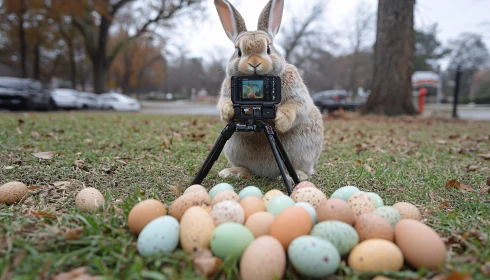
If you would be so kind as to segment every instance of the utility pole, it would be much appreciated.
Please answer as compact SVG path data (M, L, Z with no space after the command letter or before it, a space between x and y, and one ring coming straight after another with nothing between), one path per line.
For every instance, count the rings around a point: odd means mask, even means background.
M458 65L456 72L455 81L454 97L453 104L453 110L452 117L454 118L458 118L457 109L459 93L460 81L461 73L462 75L461 65Z

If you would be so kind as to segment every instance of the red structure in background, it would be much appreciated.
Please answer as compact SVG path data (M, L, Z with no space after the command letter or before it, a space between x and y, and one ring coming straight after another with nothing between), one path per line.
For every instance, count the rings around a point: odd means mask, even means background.
M425 97L427 94L427 89L423 87L422 86L419 90L419 112L422 113L423 113L424 109Z

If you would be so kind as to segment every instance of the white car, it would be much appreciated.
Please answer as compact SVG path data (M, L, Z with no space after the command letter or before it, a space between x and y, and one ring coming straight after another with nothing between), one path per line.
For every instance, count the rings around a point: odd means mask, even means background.
M101 109L102 105L102 102L97 94L86 92L79 92L77 96L78 96L78 104L77 108L82 109Z
M51 93L51 95L58 108L67 109L73 109L78 108L78 91L71 89L57 88L59 89L53 89Z
M139 102L135 99L122 94L116 93L104 93L99 96L102 104L102 108L105 109L120 111L139 111L141 107Z

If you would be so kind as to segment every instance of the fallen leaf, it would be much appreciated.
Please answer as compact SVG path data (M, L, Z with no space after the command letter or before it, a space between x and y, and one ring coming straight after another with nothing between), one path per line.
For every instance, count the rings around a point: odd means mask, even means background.
M436 207L436 211L437 210L444 208L447 208L445 207L449 206L449 202L447 200L446 202L442 202L439 206Z
M54 186L59 189L64 190L71 185L71 182L69 181L58 181L53 183Z
M63 237L68 240L78 240L80 237L80 235L83 231L83 227L78 227L76 228L72 228L67 230L63 233Z
M486 194L490 192L490 186L483 186L485 187L481 187L479 190L479 193L483 195L484 194Z
M23 148L26 149L31 149L36 147L29 145L28 145L24 145Z
M449 135L449 139L456 139L460 137L460 135L458 134L451 134L453 135Z
M74 161L73 165L74 167L88 172L89 170L90 169L86 166L85 165L83 160L79 159L78 159Z
M375 173L374 172L373 168L372 168L367 164L366 164L362 167L371 174Z
M17 127L16 130L19 135L22 135L24 133L20 130L21 129Z
M46 159L48 160L53 158L57 153L57 152L50 151L48 152L41 152L31 154L38 158L42 159Z
M368 149L368 145L364 143L359 143L361 144L356 144L356 152L359 153L362 151L364 151Z
M483 265L482 265L480 269L483 275L489 278L490 278L490 262L487 262Z
M39 188L39 186L29 186L28 189L31 190L35 190Z
M52 132L48 133L45 135L56 140L58 140L57 136Z
M21 125L25 123L25 121L21 119L18 119L18 124Z
M457 271L455 271L448 275L446 279L449 280L471 280L472 278L470 274L468 273L461 273Z
M483 158L485 160L490 160L490 153L488 154L478 154L478 156Z
M53 280L95 280L102 279L102 277L98 276L93 276L89 274L87 268L85 267L80 267L71 270L67 272L63 272L59 273L54 276Z
M466 185L462 183L457 181L454 179L447 181L446 186L448 188L457 188L461 190L468 191L473 191L474 189L474 187L469 185Z
M93 140L91 139L84 139L84 143L88 145L89 145L93 144Z
M444 140L440 140L440 139L436 141L436 143L441 144L443 145L447 143L448 142Z
M487 182L486 182L489 187L490 185L490 174L487 179Z
M32 137L36 138L40 138L41 135L39 135L41 134L35 131L32 131L31 134Z
M57 216L54 214L49 213L42 211L35 211L31 210L30 213L35 216L40 217L40 216L42 217L46 217L50 218L55 217Z
M10 170L16 168L13 166L5 166L4 169L6 170Z
M479 168L477 166L473 165L469 165L466 167L467 171L475 171Z
M209 276L216 272L221 265L222 261L218 258L214 257L209 249L203 249L199 248L192 256L194 267L196 274L203 276Z

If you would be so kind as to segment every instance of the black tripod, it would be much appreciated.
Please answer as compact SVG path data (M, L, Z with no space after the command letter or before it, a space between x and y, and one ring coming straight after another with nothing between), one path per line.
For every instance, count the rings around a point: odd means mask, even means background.
M271 125L259 119L252 119L247 121L245 124L232 122L228 123L221 133L198 173L196 175L192 183L193 184L201 184L203 180L208 174L216 160L218 159L220 154L226 143L232 136L236 132L259 132L263 130L268 140L287 189L288 195L290 195L292 191L291 185L287 177L284 166L285 165L295 184L299 184L299 179L295 171L277 134L274 130Z

